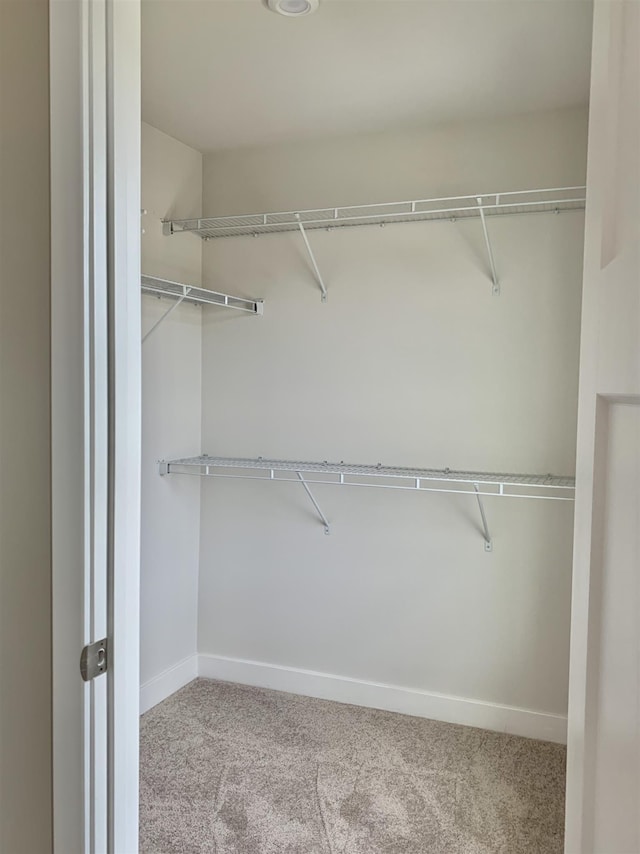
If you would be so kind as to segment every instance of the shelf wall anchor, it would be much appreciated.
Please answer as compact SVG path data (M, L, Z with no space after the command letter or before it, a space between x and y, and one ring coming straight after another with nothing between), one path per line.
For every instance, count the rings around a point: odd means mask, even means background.
M313 267L315 272L316 278L322 293L321 301L326 304L327 300L327 291L310 244L305 230L301 221L300 220L300 214L296 214L296 218L299 229L302 236Z
M480 494L479 485L474 482L474 488L481 516L483 528L483 534L485 542L485 551L489 552L493 551L493 545L491 536L489 531L485 512L482 497Z
M317 502L304 478L300 472L296 472L297 476L302 484L307 494L314 506L324 525L324 531L325 535L330 535L330 525L328 521Z
M477 202L478 204L487 252L491 271L492 285L492 293L495 297L500 295L500 285L497 276L494 258L488 232L482 197L477 197Z
M183 302L190 292L191 288L184 286L182 294L176 302L157 320L143 337L141 342L144 343L163 321L167 319L171 313L177 309L179 305Z

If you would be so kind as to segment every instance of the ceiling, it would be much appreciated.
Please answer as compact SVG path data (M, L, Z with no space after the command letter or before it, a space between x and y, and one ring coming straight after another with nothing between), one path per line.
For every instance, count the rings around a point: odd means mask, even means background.
M592 7L589 0L323 0L317 13L297 20L270 13L259 0L142 0L142 90L143 120L200 151L257 145L505 115L584 104L588 99Z

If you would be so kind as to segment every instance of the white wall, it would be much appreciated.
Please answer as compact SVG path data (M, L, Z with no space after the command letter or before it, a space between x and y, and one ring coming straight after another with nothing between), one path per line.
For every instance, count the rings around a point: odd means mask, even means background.
M201 444L201 310L193 306L181 305L153 333L143 345L141 613L141 681L144 685L141 701L143 710L162 696L155 693L154 681L158 676L196 653L196 635L200 510L200 486L197 480L158 477L157 460L192 454ZM162 235L161 219L168 217L180 218L200 213L202 201L202 154L143 123L142 130L142 204L147 213L142 216L142 270L144 274L200 284L202 247L200 239L188 234L175 241ZM143 333L172 305L171 301L144 296L142 302Z
M492 298L479 222L445 222L311 232L310 237L329 290L329 304L322 305L299 236L293 234L211 241L204 245L203 280L209 285L266 300L262 320L208 311L203 322L203 452L214 454L567 474L574 472L583 213L499 218L489 223L503 296ZM572 503L486 499L494 541L494 553L484 553L476 504L468 497L320 487L316 495L334 527L327 538L302 489L293 485L214 480L203 483L198 651L210 655L246 659L562 715L566 714L572 526ZM204 209L208 215L584 184L587 111L574 110L420 131L210 154L204 160Z
M521 190L534 185L552 187L585 184L587 109L577 108L506 119L493 119L397 133L390 132L266 147L227 150L204 156L204 208L207 215L240 214L251 212L357 204L472 193Z
M51 564L50 295L49 99L48 0L4 0L0 4L0 221L0 571L0 851L15 854L48 854L52 845L52 779Z

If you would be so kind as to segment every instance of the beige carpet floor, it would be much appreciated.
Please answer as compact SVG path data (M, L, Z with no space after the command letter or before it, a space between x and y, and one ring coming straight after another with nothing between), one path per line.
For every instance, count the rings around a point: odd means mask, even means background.
M140 843L144 854L360 854L562 854L565 751L561 746L416 718L200 678L145 714L141 724Z

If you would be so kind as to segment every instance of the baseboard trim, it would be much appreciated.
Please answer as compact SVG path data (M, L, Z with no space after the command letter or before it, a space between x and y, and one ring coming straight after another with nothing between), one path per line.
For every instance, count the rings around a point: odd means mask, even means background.
M198 657L198 676L266 688L345 703L401 713L559 743L566 744L567 718L563 716L386 684L366 681L312 671L254 661L200 653Z
M143 684L140 689L140 714L144 713L186 685L198 676L198 656L194 654L184 659Z

